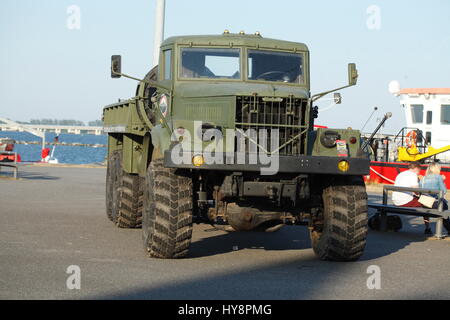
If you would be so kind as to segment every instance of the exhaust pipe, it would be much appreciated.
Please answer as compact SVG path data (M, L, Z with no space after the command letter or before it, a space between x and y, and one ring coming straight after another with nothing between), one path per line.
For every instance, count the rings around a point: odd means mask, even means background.
M164 39L165 14L165 0L156 0L155 26L154 35L154 44L153 61L152 68L159 64L159 57L160 47Z

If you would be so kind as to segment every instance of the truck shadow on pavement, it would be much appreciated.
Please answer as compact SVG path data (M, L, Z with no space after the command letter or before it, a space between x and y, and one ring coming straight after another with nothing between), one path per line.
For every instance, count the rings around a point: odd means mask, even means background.
M257 249L269 251L292 250L311 250L311 244L307 227L287 226L275 233L239 232L217 235L203 238L193 242L191 245L188 258L199 258L229 253L235 250L252 249ZM394 253L404 248L412 243L425 241L426 237L423 234L411 229L410 227L404 226L405 231L395 232L385 232L369 231L365 252L359 261L367 261L383 257ZM404 225L409 223L403 217Z
M291 250L304 250L311 249L308 227L286 226L277 232L272 233L254 232L239 232L225 233L221 232L219 235L205 236L198 240L192 242L189 254L189 258L198 258L228 253L235 250L250 249L259 249L268 251ZM418 221L416 217L410 217L402 216L403 225L403 229L398 232L385 232L369 231L366 249L360 261L366 261L386 256L396 252L415 242L425 241L426 238L422 232L421 226L413 223ZM369 201L381 201L381 196L375 195L369 195ZM216 231L211 227L203 233L212 232ZM375 211L369 211L369 216L373 215Z
M197 258L222 254L234 251L245 249L277 250L301 250L310 248L310 242L307 228L303 227L290 226L286 226L277 232L272 233L256 232L232 232L203 238L197 241L192 242L190 249L188 258ZM213 230L204 230L205 234Z
M189 276L190 270L186 270L187 274L183 279L167 281L152 285L143 283L141 287L136 287L98 296L90 297L90 299L127 300L268 300L295 300L328 299L414 299L426 297L428 299L443 299L439 292L444 288L430 288L425 291L415 292L406 292L402 290L369 290L367 286L368 274L368 267L373 263L361 261L350 263L327 262L319 261L309 254L295 258L270 259L257 266L241 267L232 267L228 271L214 272L208 272L202 275ZM175 313L178 307L170 310ZM184 306L185 302L180 302L180 306Z
M366 289L367 269L370 265L384 265L376 259L392 254L416 241L424 241L422 236L409 233L386 233L370 232L366 252L358 262L331 262L318 260L311 249L307 229L299 227L283 228L275 234L241 233L225 234L199 240L192 244L189 256L185 260L169 261L167 265L182 263L189 265L198 258L222 254L228 255L225 260L237 260L228 271L213 272L203 275L187 276L184 280L172 281L164 284L144 285L140 288L134 288L91 298L100 299L141 300L145 299L198 300L262 299L275 300L310 299L375 299L381 297L375 291ZM233 255L241 255L241 259L251 260L255 255L254 253L246 257L245 253L233 252L232 246L239 246L239 250L259 248L263 250L299 250L298 255L280 256L275 254L264 259L258 259L257 265L246 265ZM399 298L409 298L402 294ZM217 258L220 262L224 258ZM186 270L187 274L193 270Z
M403 217L404 229L398 233L369 231L365 253L359 261L346 263L322 261L316 258L311 248L308 229L305 227L287 226L274 233L242 232L226 233L209 228L194 227L194 238L187 259L163 262L170 266L186 263L191 268L204 259L211 260L214 265L235 260L227 271L214 271L215 267L204 274L191 276L187 275L183 279L166 281L153 284L145 283L140 286L92 297L92 299L127 299L140 300L147 299L162 300L166 299L177 300L208 300L233 299L256 300L260 299L279 300L306 299L371 299L386 298L385 292L381 294L367 288L367 268L372 265L383 265L383 261L376 260L393 254L416 242L425 241L420 222L417 218ZM281 255L276 253L262 257L255 257L255 250L248 255L240 251L245 249L272 251L287 250L298 250L298 254ZM389 292L390 298L415 298L404 293ZM430 298L437 293L429 292L426 297ZM186 269L186 274L194 273L192 269ZM257 259L255 263L249 263L253 259Z
M45 173L39 172L26 171L22 170L19 169L18 172L17 176L18 180L59 180L60 178L61 177L52 176ZM0 179L11 180L15 180L14 177L14 172L11 170L6 170L3 168L1 168L0 175Z
M127 300L231 300L237 299L244 300L281 300L304 299L313 299L315 295L320 294L317 290L327 283L332 283L341 276L351 269L356 267L365 278L366 267L347 264L329 263L320 262L311 257L301 259L284 259L280 261L274 259L258 266L235 268L217 273L212 273L202 276L187 277L183 280L169 283L145 286L94 297L90 299ZM360 283L363 289L366 285L365 280Z
M19 169L18 177L19 179L24 180L58 180L61 178L59 177L53 176L40 172L22 171L22 173Z
M366 288L368 266L373 265L383 266L383 262L377 259L391 255L416 242L425 241L420 220L416 218L402 217L404 228L401 232L381 232L369 231L365 253L359 261L346 263L322 261L316 258L311 248L308 229L305 227L287 226L274 233L243 232L227 233L216 231L211 228L195 228L194 234L198 237L191 244L189 255L186 259L166 262L168 266L181 264L192 265L202 261L202 257L216 262L236 260L227 271L213 272L202 275L188 276L184 279L163 284L149 284L90 298L97 299L131 299L135 300L150 299L196 300L239 299L268 299L272 300L311 299L323 298L328 299L377 299L386 297ZM265 254L265 258L255 257L255 251L248 255L240 251L245 249L270 251L289 250L298 250L298 254L291 255ZM415 298L405 296L405 293L391 293L391 298ZM240 259L244 259L248 262L252 259L259 260L254 264L242 263ZM431 297L436 293L430 292L427 297ZM193 270L186 270L187 274Z

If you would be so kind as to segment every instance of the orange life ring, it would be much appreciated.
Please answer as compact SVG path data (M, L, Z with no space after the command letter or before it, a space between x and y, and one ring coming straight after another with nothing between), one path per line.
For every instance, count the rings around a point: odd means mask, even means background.
M409 149L410 148L415 148L417 144L417 132L413 130L414 131L410 131L406 136L405 142Z

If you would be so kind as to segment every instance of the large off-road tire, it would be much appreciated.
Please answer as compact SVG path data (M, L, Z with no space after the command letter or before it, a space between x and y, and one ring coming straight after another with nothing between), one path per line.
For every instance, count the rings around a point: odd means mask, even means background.
M144 246L150 257L166 259L173 259L186 257L191 241L193 225L193 216L192 212L193 206L193 188L192 179L187 172L181 172L168 168L164 168L162 160L157 160L152 162L148 169L145 182L144 195L143 234Z
M143 179L137 175L134 175L123 172L122 175L122 182L120 192L120 205L119 212L116 223L118 227L123 228L142 228L143 197L142 184L144 179Z
M108 156L107 163L106 186L106 212L108 219L114 222L117 221L117 218L120 205L119 200L120 183L119 183L122 179L122 173L123 173L121 165L121 151L112 151Z
M359 177L354 177L350 178L337 178L329 185L323 189L323 207L321 210L321 217L313 224L311 232L311 240L314 251L319 258L323 260L336 261L356 261L362 256L366 243L368 228L368 220L367 194L363 180Z
M122 170L122 155L121 151L114 151L109 155L108 159L106 183L106 206L108 218L121 228L138 228L142 226L143 195L142 188L142 179L137 175L128 174Z

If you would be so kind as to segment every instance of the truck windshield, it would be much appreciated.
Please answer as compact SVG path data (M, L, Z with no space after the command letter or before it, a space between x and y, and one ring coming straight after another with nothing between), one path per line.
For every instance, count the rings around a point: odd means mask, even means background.
M241 79L240 62L240 49L221 49L199 48L181 48L181 63L180 78L202 78L225 79Z
M258 81L268 81L300 84L304 82L303 71L303 55L299 54L279 52L256 50L249 50L248 57L248 79Z

